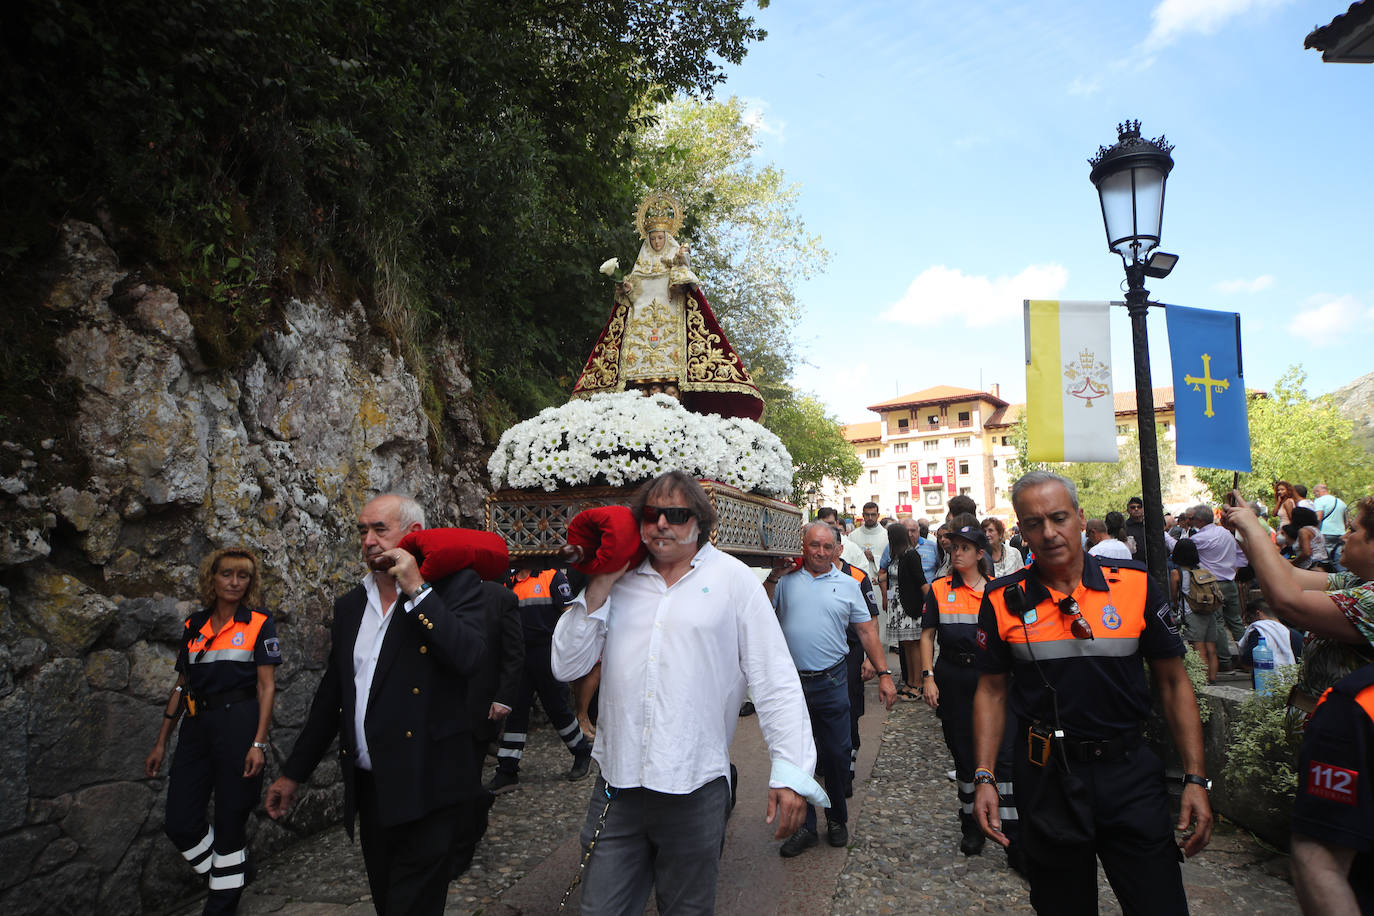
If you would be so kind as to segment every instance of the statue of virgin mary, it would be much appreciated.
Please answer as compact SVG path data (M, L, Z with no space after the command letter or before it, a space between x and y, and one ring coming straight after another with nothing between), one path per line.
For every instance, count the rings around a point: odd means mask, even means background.
M660 191L647 196L640 206L635 221L643 242L632 270L616 288L611 314L574 389L573 397L585 397L598 393L639 389L647 394L661 392L676 396L692 412L756 420L763 414L763 399L741 360L731 346L711 310L689 263L689 249L674 238L684 221L678 200Z

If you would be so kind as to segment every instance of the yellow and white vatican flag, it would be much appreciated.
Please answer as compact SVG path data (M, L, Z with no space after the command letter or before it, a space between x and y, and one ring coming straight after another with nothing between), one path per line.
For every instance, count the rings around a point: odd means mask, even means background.
M1114 462L1118 460L1110 349L1109 303L1104 301L1025 300L1027 395L1026 408L1028 459L1038 461L1081 461Z

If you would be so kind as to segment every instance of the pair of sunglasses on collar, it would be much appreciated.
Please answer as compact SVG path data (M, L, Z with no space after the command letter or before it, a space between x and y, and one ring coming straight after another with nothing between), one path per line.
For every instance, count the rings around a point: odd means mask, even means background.
M666 518L669 524L676 525L685 524L693 518L692 509L684 507L662 507L645 504L641 511L641 522L647 524L657 524L660 517Z
M1071 618L1071 632L1075 639L1084 640L1094 640L1094 634L1090 625L1083 616L1080 608L1072 597L1065 597L1058 602L1059 611L1067 617Z

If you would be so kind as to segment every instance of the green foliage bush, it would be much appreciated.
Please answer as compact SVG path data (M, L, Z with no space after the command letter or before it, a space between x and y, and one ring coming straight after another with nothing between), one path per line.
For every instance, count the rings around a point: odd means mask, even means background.
M1300 712L1290 711L1286 700L1298 676L1298 665L1279 668L1274 691L1268 695L1255 694L1243 704L1233 728L1223 773L1228 783L1258 785L1270 796L1291 802L1296 793L1298 752L1301 742L1303 717Z
M217 0L121 0L15 0L0 11L0 80L7 106L0 127L0 277L7 309L37 311L14 281L51 245L57 224L71 216L99 223L126 263L181 292L211 361L229 363L274 319L274 304L297 280L354 291L385 325L422 341L436 325L459 331L489 396L489 414L523 416L565 395L603 319L609 299L587 253L630 248L635 200L629 138L646 103L683 91L707 93L762 34L742 12L743 0L589 3L578 0Z

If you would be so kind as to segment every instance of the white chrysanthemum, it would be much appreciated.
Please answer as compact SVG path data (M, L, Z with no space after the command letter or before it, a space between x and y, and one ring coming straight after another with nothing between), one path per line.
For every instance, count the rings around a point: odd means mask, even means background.
M680 469L696 477L719 481L743 490L781 496L791 493L792 458L778 437L752 420L696 414L686 410L676 399L663 395L645 397L636 392L595 395L541 411L537 416L512 427L503 434L488 464L494 487L555 489L603 482L613 486L632 485L669 470Z

